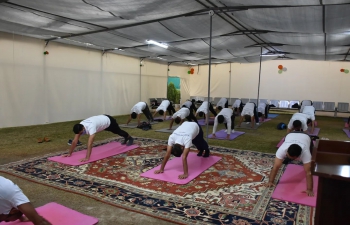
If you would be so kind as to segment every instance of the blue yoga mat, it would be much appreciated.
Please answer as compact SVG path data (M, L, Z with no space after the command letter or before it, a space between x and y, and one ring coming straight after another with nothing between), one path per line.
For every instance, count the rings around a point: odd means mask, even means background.
M268 118L272 119L270 118L275 118L280 114L270 114L269 113Z

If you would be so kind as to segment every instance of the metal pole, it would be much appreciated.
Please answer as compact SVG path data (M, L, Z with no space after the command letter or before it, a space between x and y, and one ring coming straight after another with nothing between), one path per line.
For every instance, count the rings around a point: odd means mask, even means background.
M259 75L258 87L257 102L257 108L259 103L259 98L260 86L260 82L261 72L261 68L262 54L262 45L261 48L260 60Z
M171 63L168 63L167 72L166 87L166 94L165 98L168 99L168 85L169 71L169 67Z
M214 14L214 11L212 10L209 11L210 19L210 35L209 52L209 66L208 83L208 103L207 116L209 116L209 112L210 94L210 89L211 71L211 55L212 37L212 18ZM207 130L207 137L206 139L208 143L209 127L209 119L208 117Z
M230 69L229 74L230 72L229 83L229 100L231 97L231 64L233 63L230 63ZM233 104L232 101L231 104Z
M141 78L142 80L141 75L141 71L142 63L144 59L142 58L140 58L140 72L139 70L140 76L140 92L139 101L141 101L142 91Z

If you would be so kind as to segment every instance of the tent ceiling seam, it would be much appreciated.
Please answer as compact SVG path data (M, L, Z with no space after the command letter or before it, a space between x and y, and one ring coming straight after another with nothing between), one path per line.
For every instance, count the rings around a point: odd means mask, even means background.
M164 27L166 29L172 33L182 38L186 38L182 36L173 31L169 28L160 22L157 22Z
M120 17L113 14L112 12L104 10L99 7L87 2L84 0L81 1L86 4L96 8L100 10L101 11L106 12L110 14L114 17L116 17L120 18Z
M241 27L245 29L245 30L249 30L248 29L236 20L233 16L229 15L225 12L224 14L236 23ZM244 30L239 29L238 27L231 23L230 23L220 15L218 16L220 17L230 24L232 25L238 30L242 32ZM217 7L216 5L209 0L206 0L208 3L215 7ZM246 35L247 37L256 43L257 43L259 42L253 39L253 38L248 35ZM266 42L262 40L255 35L252 35L257 38L261 41L265 43ZM269 49L268 48L264 46L265 49L269 51L271 50ZM272 48L275 52L277 50L270 46L268 47ZM226 4L225 6L227 7ZM199 0L195 0L197 1Z
M87 24L93 26L95 26L101 28L108 28L103 26L102 26L91 23L90 23L83 21L78 20L66 17L65 17L51 13L36 9L35 9L28 7L13 3L7 2L4 4L3 4L4 6L9 5L11 5L23 8L22 10L15 7L6 6L8 7L19 10L26 12L29 12L42 17L51 19L57 21L70 24L71 25L81 27L75 24L71 24L67 22L50 18L49 17L45 17L41 15L39 15L33 12L23 10L25 9L29 9L30 10L39 12L65 19L78 22L83 24ZM84 27L83 28L89 29L90 28Z

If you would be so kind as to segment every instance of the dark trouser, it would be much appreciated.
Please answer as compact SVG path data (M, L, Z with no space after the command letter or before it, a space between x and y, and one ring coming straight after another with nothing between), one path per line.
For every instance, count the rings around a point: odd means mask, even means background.
M259 123L259 116L257 108L255 103L254 102L254 107L253 111L256 124L257 123ZM248 122L252 122L250 118L249 117L249 121L245 121Z
M224 106L226 106L223 108L228 108L228 100L227 100Z
M191 109L190 107L189 112L190 110L189 116L186 117L187 120L191 122L193 121L197 123L198 123L198 122ZM182 107L183 108L189 108L184 105Z
M257 108L255 102L254 104L254 114L255 122L258 123L259 123L259 120Z
M203 132L201 127L197 122L197 124L199 128L199 132L197 136L192 140L192 144L196 146L196 147L200 152L207 151L206 154L209 154L209 147L208 144L203 137Z
M235 114L233 113L231 117L231 130L234 130L235 118ZM228 129L227 124L228 123L224 123L226 129Z
M197 109L194 102L192 102L192 104L190 108L190 110L194 111L193 112L194 114L197 110Z
M169 106L167 108L168 114L171 115L172 115L176 112L171 102L170 102Z
M269 107L271 106L267 105L266 106L264 112L265 119L269 118L268 117L269 111ZM260 112L258 112L258 116L261 117L262 115L262 113Z
M350 118L349 116L347 123L350 125Z
M196 106L195 105L193 101L192 103L189 109L190 109L190 112L193 113L194 111L194 114L197 110ZM182 105L182 109L184 107L189 108L185 105Z
M187 120L191 122L193 121L197 123L198 123L197 119L196 118L192 112L190 108L190 111L189 116L186 117Z
M269 118L268 117L270 106L268 105L266 105L265 110L265 119Z
M117 134L125 138L125 139L130 136L129 135L126 131L120 129L120 128L116 120L112 117L108 115L104 115L107 116L110 120L110 125L109 127L105 129L105 131L109 131L115 134Z
M217 114L213 107L211 103L209 103L209 111L212 112L213 115L216 116L217 116Z
M142 111L150 123L151 122L153 121L153 117L151 113L147 104L146 102L146 106L144 110L142 110Z

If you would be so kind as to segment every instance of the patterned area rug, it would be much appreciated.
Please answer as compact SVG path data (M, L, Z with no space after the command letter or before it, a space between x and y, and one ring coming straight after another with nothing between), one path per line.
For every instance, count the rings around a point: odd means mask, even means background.
M314 212L313 208L270 198L273 190L263 186L273 164L274 155L219 147L211 147L211 154L222 157L222 159L189 183L185 185L179 185L140 177L140 174L160 164L165 153L166 142L161 140L135 138L135 142L141 146L131 151L81 166L68 166L46 160L52 156L62 154L63 152L25 160L0 166L1 171L50 186L90 197L120 207L177 223L184 224L223 224L254 225L261 224L302 225L311 224ZM120 139L109 139L97 144L105 144L112 141L120 141ZM278 179L282 173L281 169L277 175ZM83 149L82 145L78 150Z

